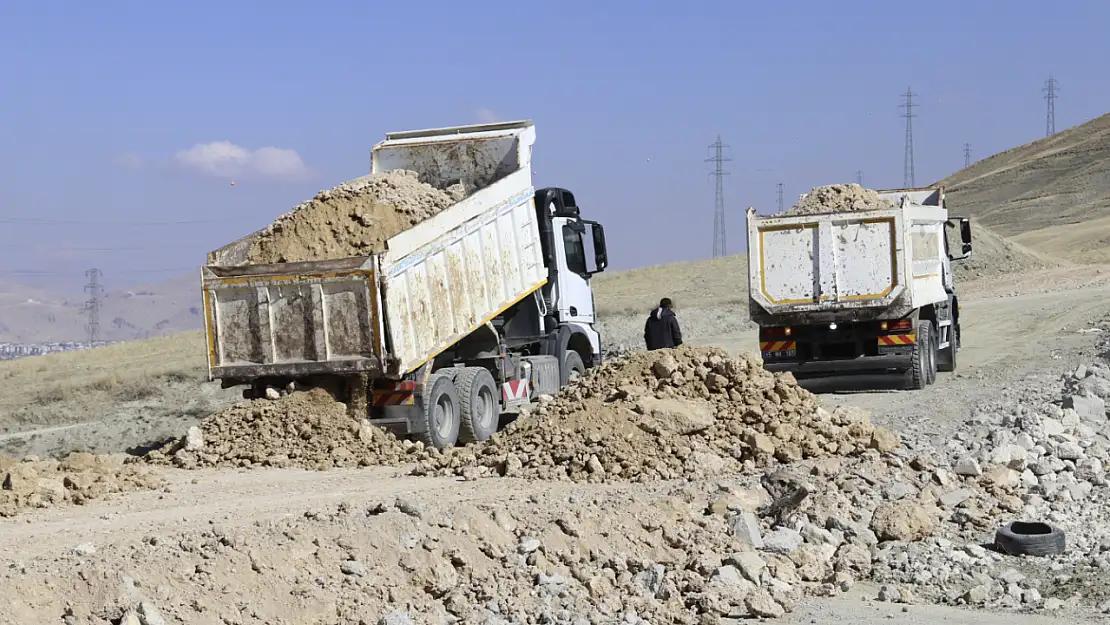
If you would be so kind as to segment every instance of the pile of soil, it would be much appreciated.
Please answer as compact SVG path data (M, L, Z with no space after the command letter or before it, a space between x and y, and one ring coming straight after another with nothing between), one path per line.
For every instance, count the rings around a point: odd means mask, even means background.
M385 430L350 418L346 406L322 388L290 393L275 400L257 399L240 403L206 418L184 437L148 454L145 461L156 464L167 464L188 469L208 467L294 467L320 470L345 467L403 464L410 461L412 454L428 453L421 444L401 441Z
M99 455L80 452L71 454L60 460L38 460L30 457L20 461L0 455L0 517L12 517L28 509L49 507L68 503L81 504L113 493L161 488L165 483L162 477L141 467L126 463L127 455Z
M390 238L426 220L467 196L469 192L460 182L442 190L422 182L415 171L396 170L360 177L319 193L311 200L301 203L258 234L248 253L246 262L263 264L334 259L368 255L383 251L385 242Z
M810 458L855 455L871 447L886 453L900 445L897 435L871 424L866 412L841 406L829 413L788 374L771 374L752 356L731 357L721 349L684 346L677 349L637 353L595 368L531 414L521 418L485 444L427 459L416 473L474 475L476 466L485 474L593 482L618 480L651 481L712 474L725 470L747 470Z
M775 216L796 216L840 212L877 210L894 206L889 201L882 199L876 191L865 188L858 184L835 184L816 187L806 194L792 207Z

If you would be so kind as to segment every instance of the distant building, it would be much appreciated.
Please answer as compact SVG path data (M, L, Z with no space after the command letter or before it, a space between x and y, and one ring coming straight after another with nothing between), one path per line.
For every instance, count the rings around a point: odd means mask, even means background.
M17 359L34 356L39 356L61 352L75 351L117 343L121 341L100 341L95 343L81 342L56 342L34 343L8 343L0 342L0 361Z

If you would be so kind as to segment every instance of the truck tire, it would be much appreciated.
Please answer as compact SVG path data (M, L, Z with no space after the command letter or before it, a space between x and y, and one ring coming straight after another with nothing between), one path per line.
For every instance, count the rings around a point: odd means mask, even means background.
M930 365L930 350L932 345L931 332L931 323L923 320L916 325L916 341L911 354L911 367L906 373L906 386L908 390L923 390L928 384L928 373Z
M1010 555L1050 556L1062 554L1066 549L1066 538L1064 532L1059 528L1047 523L1032 521L1013 521L1005 525L996 531L994 544L1001 551Z
M489 371L482 367L466 367L456 376L454 382L459 396L461 411L460 426L458 438L460 442L468 443L488 440L497 430L500 418L500 402L493 377Z
M457 391L449 376L436 373L429 376L425 385L422 399L426 429L424 433L424 441L427 445L440 449L451 447L457 442L460 428L460 403Z
M957 353L959 349L959 334L957 326L953 324L950 328L950 337L949 346L940 351L938 357L938 371L945 372L955 372L957 365Z
M584 374L586 369L581 356L578 352L568 348L564 361L564 369L568 383L572 382L579 377Z
M929 330L929 347L928 354L929 360L927 384L931 385L935 383L938 369L938 333L934 325L931 321L926 323Z

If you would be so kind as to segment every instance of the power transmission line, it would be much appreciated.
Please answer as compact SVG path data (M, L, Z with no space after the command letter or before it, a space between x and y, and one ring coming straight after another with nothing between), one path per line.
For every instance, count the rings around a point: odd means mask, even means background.
M251 217L245 216L223 219L189 220L143 221L99 221L77 220L30 218L0 218L0 224L41 225L103 225L126 226L170 226L204 224L219 224L245 220Z
M714 220L713 251L711 255L715 258L723 256L727 254L723 181L724 177L730 174L723 169L723 163L733 160L724 156L724 149L730 147L722 142L719 134L716 142L708 147L715 152L706 162L712 162L715 166L714 171L709 174L715 178L715 197Z
M48 277L71 276L71 272L52 270L26 269L0 269L0 276L32 278L33 277ZM182 267L151 269L129 269L115 273L124 275L137 274L183 273L189 271L198 271L200 266L193 266L189 267Z
M777 211L781 213L784 209L784 183L777 183Z
M970 166L971 162L971 147L970 143L965 143L963 148L964 158L964 167L966 168Z
M857 184L862 187L863 185L863 171L861 170L857 170L856 173Z
M915 188L915 182L913 148L913 139L912 120L915 116L912 109L916 106L913 101L914 94L909 86L906 92L903 96L906 102L898 107L906 109L902 116L906 119L905 134L904 177L904 188Z
M1055 99L1058 97L1056 93L1059 88L1058 83L1050 73L1049 79L1045 81L1045 86L1043 89L1047 105L1046 116L1046 137L1055 134Z
M84 290L89 294L89 298L85 304L85 311L88 315L88 321L85 327L87 332L88 342L92 344L100 341L100 335L99 314L103 289L99 282L99 278L101 274L100 270L95 267L86 271L85 274L89 281Z

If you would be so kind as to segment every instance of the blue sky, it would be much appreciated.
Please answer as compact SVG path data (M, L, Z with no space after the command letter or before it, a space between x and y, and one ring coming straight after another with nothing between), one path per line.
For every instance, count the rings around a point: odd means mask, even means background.
M852 181L861 169L867 187L901 187L904 128L898 98L910 85L919 96L915 132L916 183L926 185L963 166L962 145L970 141L975 159L1043 136L1043 82L1052 72L1060 83L1056 123L1059 130L1107 112L1110 2L934 2L924 5L884 2L407 2L106 2L3 2L0 7L0 223L0 272L0 280L79 290L86 267L101 267L108 287L160 281L202 263L205 252L260 227L317 191L366 172L370 147L390 131L525 117L536 121L535 184L569 187L591 217L606 223L613 269L709 257L712 248L713 196L708 147L719 133L731 147L725 188L730 252L743 251L743 208L775 209L777 182L785 185L787 205L814 185ZM215 141L242 157L236 183L182 165L174 156Z

